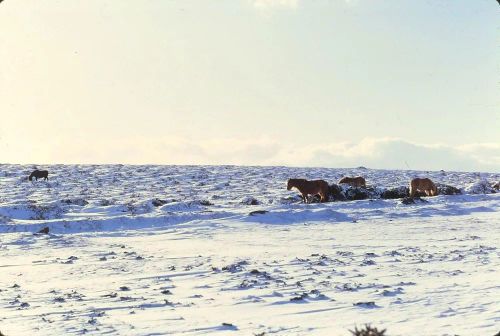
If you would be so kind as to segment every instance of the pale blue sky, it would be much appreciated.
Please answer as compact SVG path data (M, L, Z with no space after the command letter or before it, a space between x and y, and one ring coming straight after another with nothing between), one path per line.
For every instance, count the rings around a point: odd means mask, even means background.
M267 164L345 166L366 165L381 168L480 170L500 171L500 38L500 6L493 0L383 0L293 0L105 1L8 0L0 3L0 156L0 162L85 163L134 163Z

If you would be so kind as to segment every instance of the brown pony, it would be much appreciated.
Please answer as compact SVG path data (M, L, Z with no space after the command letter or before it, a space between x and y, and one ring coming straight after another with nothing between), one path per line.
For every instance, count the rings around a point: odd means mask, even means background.
M438 192L436 185L428 178L415 178L411 180L410 185L410 197L414 197L417 191L421 191L426 193L425 194L428 196L435 196L439 193Z
M287 183L287 190L291 190L294 187L298 189L304 202L307 203L307 195L320 195L321 199L321 202L326 202L328 199L329 186L327 182L323 180L314 180L310 181L303 179L289 179Z
M343 177L343 178L339 180L338 184L346 183L354 187L366 187L366 182L364 178L360 176L356 176L358 177Z
M47 170L36 170L31 173L31 174L28 178L31 182L34 176L37 181L38 179L39 178L44 178L44 180L48 180L48 174L49 174Z

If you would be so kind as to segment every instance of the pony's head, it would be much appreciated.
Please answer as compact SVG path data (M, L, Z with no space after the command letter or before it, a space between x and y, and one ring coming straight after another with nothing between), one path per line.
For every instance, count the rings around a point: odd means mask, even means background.
M33 172L32 174L30 174L28 178L30 182L31 181L32 181L33 176Z
M293 179L289 179L287 182L287 190L291 190L294 185Z

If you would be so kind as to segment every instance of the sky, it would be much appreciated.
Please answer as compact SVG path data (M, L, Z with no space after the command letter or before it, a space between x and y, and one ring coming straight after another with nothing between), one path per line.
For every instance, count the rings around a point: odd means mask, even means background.
M500 6L493 0L192 0L63 0L5 0L0 5L0 163L27 163L222 164L351 167L363 166L371 168L500 172Z

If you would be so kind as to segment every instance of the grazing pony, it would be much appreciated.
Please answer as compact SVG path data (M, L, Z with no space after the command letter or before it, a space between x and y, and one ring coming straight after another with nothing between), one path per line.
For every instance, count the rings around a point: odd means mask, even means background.
M328 200L329 186L327 182L323 180L314 180L310 181L303 179L289 179L287 183L287 190L291 190L294 187L298 189L304 202L304 203L308 203L307 198L308 195L320 195L321 198L320 202L325 202Z
M339 180L338 184L346 183L354 187L366 187L366 182L364 178L360 176L356 176L358 177L343 177L343 178Z
M423 192L428 196L435 196L439 193L438 192L436 185L428 178L415 178L411 180L409 189L410 197L414 197L417 191L419 191Z
M48 180L48 174L49 174L47 170L34 170L30 175L28 179L29 179L31 182L34 176L37 181L40 178L44 178L44 180Z

